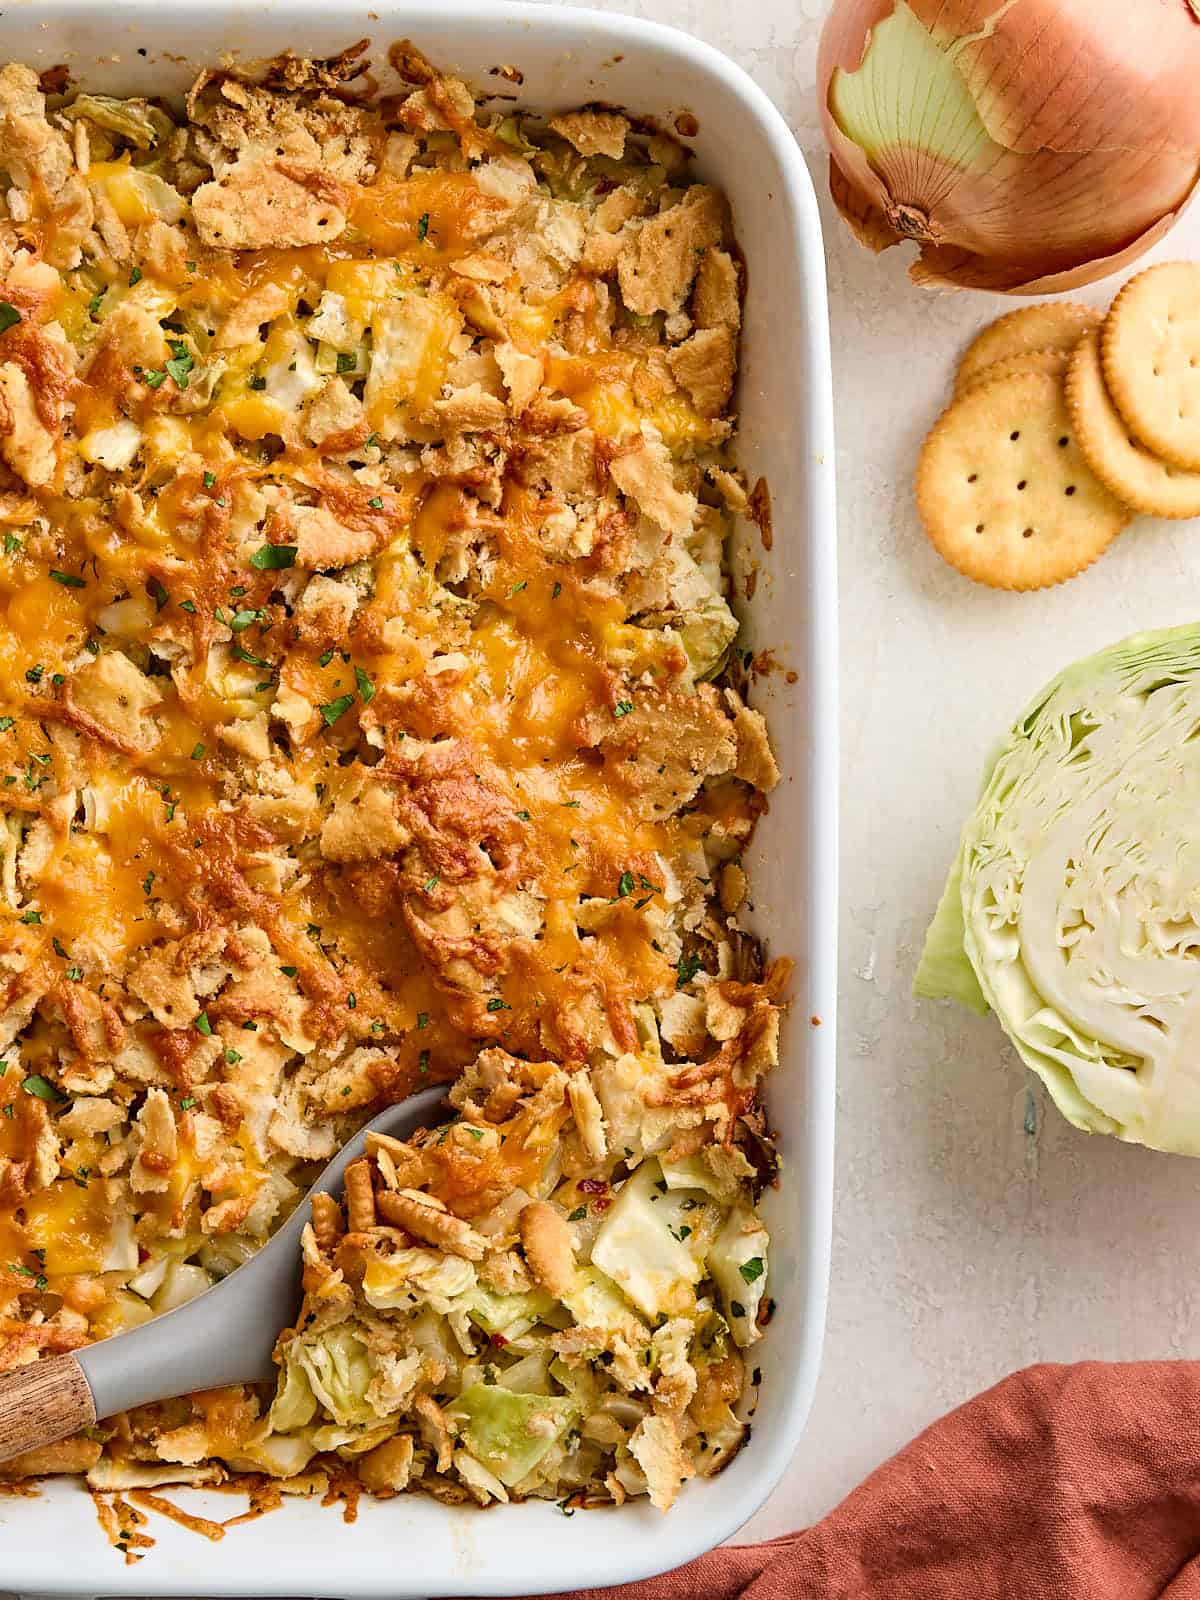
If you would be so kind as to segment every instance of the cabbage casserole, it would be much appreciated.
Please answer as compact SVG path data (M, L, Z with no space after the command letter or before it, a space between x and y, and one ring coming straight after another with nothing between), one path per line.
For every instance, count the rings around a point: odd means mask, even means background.
M976 808L968 820L915 976L917 995L953 999L979 1013L993 1011L1025 1064L1040 1077L1060 1111L1076 1127L1165 1151L1200 1156L1200 1079L1193 1047L1200 1006L1200 860L1196 820L1200 789L1200 627L1190 625L1132 636L1068 667L1040 692L991 753Z
M304 1306L277 1346L278 1386L228 1388L141 1408L0 1469L7 1479L82 1472L95 1493L258 1475L298 1494L344 1485L486 1503L534 1495L580 1505L644 1496L665 1510L686 1478L719 1470L743 1440L754 1387L746 1355L769 1316L767 1240L755 1203L775 1166L758 1085L774 1062L787 962L769 964L738 921L748 891L741 858L778 773L761 716L744 702L752 661L735 643L726 542L753 500L729 453L742 280L724 197L694 179L676 138L610 110L571 110L542 121L474 96L407 45L394 45L374 99L358 92L363 55L202 73L181 108L76 91L63 71L0 70L0 975L0 1371L128 1329L202 1292L247 1259L296 1205L323 1164L374 1112L431 1082L451 1083L452 1120L404 1142L376 1137L348 1175L344 1205L321 1196L303 1240Z

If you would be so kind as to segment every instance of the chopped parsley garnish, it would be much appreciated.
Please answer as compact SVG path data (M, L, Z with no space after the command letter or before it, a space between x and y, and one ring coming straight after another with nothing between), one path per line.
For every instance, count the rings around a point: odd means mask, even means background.
M82 980L83 974L82 968L76 965L72 965L67 967L65 974L67 979L74 982L78 982Z
M374 684L365 671L360 666L355 666L355 677L359 695L364 706L370 703L376 693Z
M318 659L318 664L323 668L329 664L335 654L333 647L330 647L322 652Z
M211 471L204 471L202 481L204 489L212 489L216 483L216 475Z
M321 705L319 709L326 725L331 727L352 706L355 697L352 692L338 697L331 702Z
M339 352L336 357L336 370L339 375L354 372L357 366L357 359L354 353Z
M252 625L258 618L260 614L256 609L245 609L237 612L229 621L228 625L235 634L243 631Z
M579 1206L569 1214L567 1220L570 1222L580 1221L586 1219L588 1212L586 1204Z
M260 571L285 569L294 566L297 550L296 546L265 543L250 556L249 563L253 568Z
M160 610L169 602L169 594L162 582L156 577L150 579L147 585L147 590L155 602L156 610Z
M188 378L194 367L194 359L183 342L173 340L168 342L173 356L165 364L166 371L174 380L181 391L187 387Z
M159 389L165 381L168 373L165 368L143 372L141 376L144 383L153 389Z
M94 295L89 303L89 313L90 317L95 318L99 312L102 302L107 291L107 285Z
M56 569L51 569L50 576L54 581L65 587L76 589L81 589L85 587L85 583L82 578Z
M21 315L13 305L6 301L0 300L0 333L5 332L22 320Z
M740 1264L739 1270L743 1279L747 1284L751 1284L761 1277L765 1269L763 1259L759 1257L754 1257Z
M514 813L515 817L519 820L526 821L530 821L530 814L528 810L522 809Z
M258 375L252 375L248 380L248 385L251 390L258 391L262 391L266 389L267 385L267 381L265 377Z
M357 998L355 993L351 992L347 996L347 1003L348 1009L355 1010L357 1007Z
M150 895L156 874L151 870L142 883L143 893L148 896Z
M188 1110L194 1107L196 1103L195 1097L190 1095L181 1100L180 1107L183 1110Z
M418 1012L416 1024L418 1030L423 1030L429 1025L429 1014L424 1012Z
M620 701L613 707L613 714L614 718L620 718L625 716L634 709L632 701Z
M140 268L135 266L130 273L128 281L128 286L133 287L142 280L143 275Z
M421 215L417 224L417 236L419 240L423 241L427 239L430 218L430 214L427 212Z
M513 1008L500 998L493 998L488 1000L486 1007L487 1012L492 1013L497 1012Z
M57 936L52 936L52 947L54 951L61 959L68 959L68 953Z
M31 1074L22 1081L21 1088L27 1094L43 1101L52 1103L64 1098L55 1087L43 1076L39 1074Z
M205 746L203 742L198 742L194 747L191 753L190 759L194 761L198 761L202 759L205 753Z
M420 1052L418 1059L418 1069L421 1074L427 1074L430 1060L430 1050L424 1050Z
M37 925L41 923L41 913L35 910L29 910L22 914L20 921L24 924L33 925Z
M197 610L195 603L190 598L180 602L180 609L189 614L195 614Z
M562 591L562 586L561 582L557 581L553 584L551 599L555 600L559 597Z
M254 655L245 649L240 643L236 643L233 648L233 653L236 659L245 663L261 668L272 669L272 663L265 659Z
M22 542L19 537L11 533L6 533L4 537L4 550L6 554L14 554L21 550L22 546Z
M372 509L381 510L384 504L382 497L377 494L369 499L368 504Z
M192 1025L197 1032L206 1037L211 1036L213 1031L211 1023L205 1011L201 1011L194 1020Z
M521 580L512 586L509 592L510 598L522 591L527 587L527 580Z
M286 976L293 978L297 977L298 968L293 965L282 965L280 969L282 973Z
M0 732L6 732L14 726L14 717L6 715L0 718Z
M623 871L618 881L617 892L617 898L623 898L629 895L633 891L634 885L634 877L632 873L628 871Z

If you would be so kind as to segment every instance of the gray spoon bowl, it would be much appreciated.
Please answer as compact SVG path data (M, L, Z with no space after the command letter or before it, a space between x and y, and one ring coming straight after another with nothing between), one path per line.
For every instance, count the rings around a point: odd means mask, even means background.
M419 1128L444 1119L444 1086L423 1091L377 1115L329 1162L285 1223L251 1259L195 1299L138 1327L74 1352L39 1361L0 1377L0 1462L32 1449L51 1444L105 1417L141 1404L230 1384L268 1380L276 1374L272 1354L279 1332L293 1321L300 1299L300 1235L311 1214L310 1196L318 1191L340 1194L345 1168L363 1153L368 1132L406 1138Z

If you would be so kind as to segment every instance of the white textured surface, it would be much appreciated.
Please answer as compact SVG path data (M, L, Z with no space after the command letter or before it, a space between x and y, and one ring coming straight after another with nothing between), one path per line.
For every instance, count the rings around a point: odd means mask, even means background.
M1067 662L1130 632L1195 619L1200 610L1200 524L1136 523L1087 575L1037 596L995 594L959 579L926 546L911 504L910 477L918 442L943 403L953 359L970 334L996 313L1020 303L981 295L930 295L909 285L902 248L875 259L855 246L829 206L815 95L816 45L827 1L625 0L618 6L695 32L746 66L785 114L810 160L826 220L837 413L843 681L841 1044L833 1283L824 1368L807 1436L785 1482L740 1538L773 1536L823 1515L872 1468L928 1422L1016 1367L1032 1361L1197 1355L1192 1289L1200 1232L1200 1165L1077 1133L1033 1090L1035 1134L1025 1134L1028 1082L994 1023L910 998L911 973L988 746L1040 685ZM1150 259L1200 255L1200 209ZM1081 296L1105 305L1112 282Z

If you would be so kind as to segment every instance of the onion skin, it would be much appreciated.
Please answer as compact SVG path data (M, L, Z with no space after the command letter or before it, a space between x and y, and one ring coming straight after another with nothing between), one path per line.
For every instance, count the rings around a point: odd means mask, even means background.
M909 272L916 283L1045 295L1096 281L1132 262L1168 232L1200 181L1200 0L908 0L908 9L940 45L980 34L954 57L984 129L997 146L986 161L965 168L913 143L878 149L873 160L838 125L829 106L834 70L855 73L867 54L873 28L894 13L898 0L836 0L822 35L818 66L822 122L831 153L830 187L836 204L859 241L876 252L911 238L922 247Z

